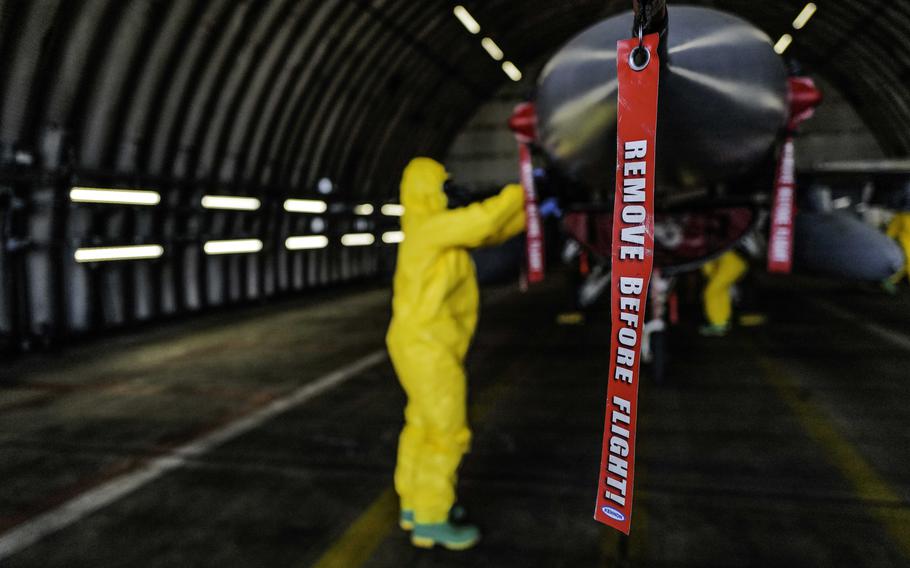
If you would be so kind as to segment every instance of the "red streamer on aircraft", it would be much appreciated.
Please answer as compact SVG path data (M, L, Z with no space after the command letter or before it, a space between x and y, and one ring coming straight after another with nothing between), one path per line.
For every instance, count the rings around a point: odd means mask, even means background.
M791 77L788 83L790 106L790 115L787 127L787 135L782 146L777 167L769 235L768 260L767 268L770 273L789 274L792 270L794 223L796 213L795 192L795 157L794 136L800 124L813 116L815 107L823 100L820 92L810 77Z
M644 36L644 47L650 51L650 61L640 70L633 69L630 54L639 47L639 39L623 40L617 43L618 92L616 195L615 199L612 247L611 303L612 325L610 356L610 370L595 519L626 534L630 533L634 479L634 461L642 331L649 283L653 266L654 244L654 196L659 65L657 50L659 41L658 33Z
M533 103L523 103L517 106L509 122L510 127L515 134L519 149L520 180L525 192L526 238L527 279L529 283L537 283L544 279L545 269L543 229L539 212L533 174L530 145L536 138L536 111Z

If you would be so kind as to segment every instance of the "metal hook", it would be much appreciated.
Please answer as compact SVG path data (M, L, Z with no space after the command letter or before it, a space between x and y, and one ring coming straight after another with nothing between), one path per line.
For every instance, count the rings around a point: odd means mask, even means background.
M650 50L643 44L643 25L639 24L637 32L639 43L638 47L632 49L629 55L629 64L632 70L636 71L640 71L646 68L650 62L651 58ZM644 61L640 64L637 63L635 59L637 54L643 51L645 54Z

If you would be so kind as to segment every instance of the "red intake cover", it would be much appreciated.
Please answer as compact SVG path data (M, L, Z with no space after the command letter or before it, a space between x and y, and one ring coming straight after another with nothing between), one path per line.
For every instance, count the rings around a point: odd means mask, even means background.
M525 102L516 106L509 120L509 127L514 133L519 142L526 143L530 143L535 141L537 137L537 118L536 109L533 103L529 102Z
M791 131L796 129L802 122L810 118L814 113L814 109L822 102L823 98L821 91L816 87L813 80L808 77L791 77L788 81L790 108L790 115L788 127Z

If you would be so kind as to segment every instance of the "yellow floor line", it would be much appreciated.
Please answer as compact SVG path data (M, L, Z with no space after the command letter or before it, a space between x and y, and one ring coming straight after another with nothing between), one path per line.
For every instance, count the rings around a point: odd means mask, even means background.
M801 397L799 383L791 374L769 358L757 354L758 360L769 382L797 418L810 437L826 451L830 460L839 470L852 486L857 496L868 503L868 509L884 527L904 556L910 559L910 509L901 497L872 467L831 422L822 409Z
M318 561L314 564L312 568L352 568L364 564L387 536L393 527L397 527L397 518L398 508L397 497L393 489L389 487L373 502Z

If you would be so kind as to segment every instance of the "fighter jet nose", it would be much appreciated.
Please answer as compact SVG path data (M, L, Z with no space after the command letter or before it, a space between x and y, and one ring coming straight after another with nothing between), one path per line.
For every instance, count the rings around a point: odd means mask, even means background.
M785 65L773 51L770 38L744 19L712 9L685 6L670 8L671 31L668 36L668 60L660 78L660 112L658 122L658 177L672 185L687 187L739 175L766 158L787 116L787 82ZM616 41L628 37L631 13L625 13L596 24L574 38L553 57L540 76L537 100L540 140L550 157L568 173L592 188L612 188L612 166L603 162L615 154L616 94Z

